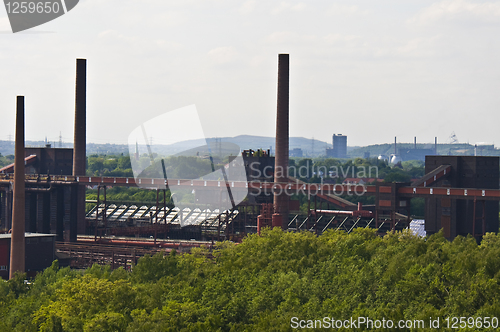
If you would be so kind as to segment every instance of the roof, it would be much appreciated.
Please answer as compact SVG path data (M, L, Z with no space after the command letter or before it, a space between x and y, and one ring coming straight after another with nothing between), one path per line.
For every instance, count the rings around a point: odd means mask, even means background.
M6 166L2 168L0 168L0 173L10 173L14 172L14 163L11 164ZM25 158L25 164L26 166L31 164L36 161L37 157L36 155L31 155Z
M25 237L28 238L45 237L55 237L56 235L57 234L53 234L35 233L25 233ZM11 234L0 234L0 239L2 239L11 238Z
M122 205L110 204L106 206L106 217L109 222L125 222L130 219L141 219L150 222L152 219L173 224L178 224L182 221L183 225L205 225L215 223L219 214L228 212L217 209L206 209L202 210L198 208L193 209L185 208L181 211L179 207L170 208L170 207L165 208L161 206L156 211L156 206L152 206ZM86 217L92 220L96 219L97 210L95 206L92 210L87 213ZM104 204L99 204L99 217L102 217L104 210ZM233 219L240 211L234 210L230 218Z

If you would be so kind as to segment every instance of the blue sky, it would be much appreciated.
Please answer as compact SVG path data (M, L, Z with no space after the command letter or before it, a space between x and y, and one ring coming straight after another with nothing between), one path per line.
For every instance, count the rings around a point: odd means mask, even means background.
M82 0L74 9L58 19L22 33L12 34L5 9L0 9L0 140L14 134L15 95L26 95L26 138L30 140L57 140L61 131L64 141L72 141L73 131L75 58L88 58L88 142L126 144L129 133L139 124L168 111L196 104L207 137L243 135L273 136L275 131L277 53L290 53L290 135L330 141L333 133L347 134L349 146L392 142L396 135L401 142L412 142L415 135L419 142L448 141L453 131L460 141L500 143L498 126L500 99L500 1L259 1L211 0ZM181 123L165 125L185 126L189 131L190 118Z

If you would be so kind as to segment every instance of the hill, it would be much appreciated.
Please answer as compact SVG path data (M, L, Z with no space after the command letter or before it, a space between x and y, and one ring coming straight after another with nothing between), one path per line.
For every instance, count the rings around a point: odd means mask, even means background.
M275 137L270 137L243 135L232 137L208 138L207 141L211 146L217 146L218 142L237 144L242 150L249 149L257 150L258 149L271 149L274 154L275 144ZM297 148L301 148L306 156L319 156L324 155L326 146L331 147L327 142L300 137L290 137L290 149ZM169 145L154 145L154 152L164 155L173 155L192 148L195 146L201 146L206 143L202 140L188 140ZM108 144L87 143L87 155L96 154L112 154L116 155L129 153L128 144ZM14 141L0 141L0 154L5 156L14 154ZM45 141L26 141L26 146L35 147L41 147L45 146ZM63 142L60 146L59 142L53 142L52 147L66 147L69 148L74 144Z
M232 143L238 145L242 150L249 149L257 150L258 149L271 149L273 155L275 148L275 137L270 137L247 135L241 135L234 137L207 138L207 141L215 155L217 150L221 148L221 144L226 143ZM302 149L304 157L320 157L325 156L327 147L331 149L331 143L309 138L299 137L290 137L290 150L297 148ZM389 156L394 153L394 143L387 143L385 144L377 144L360 147L361 146L347 146L348 158L364 157L365 153L369 153L371 157L376 157L380 155L385 155ZM163 155L174 155L182 152L205 144L204 140L188 140L169 145L154 145L154 152ZM97 154L118 155L122 154L127 155L129 151L127 144L113 144L109 143L103 144L91 143L87 143L87 155ZM439 155L474 155L475 146L467 143L447 144L438 144L437 151ZM500 150L491 145L481 145L476 148L478 156L500 156ZM0 154L4 156L10 155L14 153L14 141L0 141ZM45 141L26 141L26 146L35 147L45 146ZM71 148L74 144L65 142L52 142L52 147L60 147ZM397 149L410 149L414 148L414 143L397 143ZM434 144L424 144L420 143L416 145L418 149L434 149Z

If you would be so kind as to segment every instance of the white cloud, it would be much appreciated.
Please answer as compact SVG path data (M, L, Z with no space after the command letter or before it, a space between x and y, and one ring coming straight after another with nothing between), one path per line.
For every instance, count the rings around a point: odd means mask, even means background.
M443 21L452 21L456 20L460 21L467 20L472 20L491 23L492 22L496 22L500 23L500 2L483 2L485 3L470 2L463 0L446 0L432 4L426 8L409 20L409 23L426 24Z
M324 37L325 42L332 44L340 42L349 42L357 40L361 38L360 36L354 35L345 35L337 33L332 33L334 34L329 34Z
M351 5L333 4L328 8L327 13L329 15L343 15L341 16L347 15L360 14L358 13L362 13L357 5Z
M429 38L418 37L407 41L404 45L397 47L396 52L401 55L416 57L420 56L424 56L428 57L436 55L436 44L443 38L438 35L437 36L433 36Z
M256 1L254 0L250 0L246 1L240 6L239 11L240 13L244 14L248 14L252 13L255 9L256 5Z
M209 58L211 59L214 64L220 65L229 63L233 62L238 55L238 53L233 47L227 46L225 47L221 47L215 48L209 51L208 54Z
M289 11L295 12L299 12L304 10L307 6L303 3L301 3L293 4L288 2L282 1L279 5L272 10L272 14L276 14Z
M272 44L277 44L296 43L311 42L319 40L318 36L302 34L290 31L279 31L271 34L266 37L266 42Z

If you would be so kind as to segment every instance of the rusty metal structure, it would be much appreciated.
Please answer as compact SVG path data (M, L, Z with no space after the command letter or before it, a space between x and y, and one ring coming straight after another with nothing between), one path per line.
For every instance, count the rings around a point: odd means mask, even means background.
M452 173L453 165L439 165L434 171L429 173L421 179L413 184L407 183L378 183L374 185L326 184L307 183L292 181L286 183L268 182L250 182L242 181L225 183L224 181L208 180L192 180L168 179L169 187L179 186L184 187L215 187L248 188L252 190L258 190L265 194L271 194L275 192L295 193L309 195L313 199L327 199L330 204L348 211L358 210L358 205L347 201L340 196L345 195L352 196L356 194L363 195L374 195L376 203L373 207L364 206L363 211L370 208L375 218L376 224L385 221L396 223L403 214L408 219L409 200L414 197L435 198L445 198L463 200L470 200L478 202L496 200L500 200L500 190L496 188L487 189L479 188L433 187L439 184L438 180ZM60 186L95 185L106 186L124 186L129 187L137 185L134 178L74 176L47 176L41 177L33 175L26 175L26 187L51 185L55 187ZM152 188L161 188L164 184L165 179L148 179L142 178L141 181L149 183ZM8 184L14 178L10 175L2 175L0 179L0 184ZM496 157L480 157L496 159Z
M499 213L499 206L498 202L484 200L476 196L473 200L461 199L453 199L449 197L439 198L430 197L426 198L426 233L432 234L442 229L446 238L453 238L459 235L482 235L486 232L497 232L499 227L498 219ZM499 157L449 156L426 156L426 170L427 174L438 173L430 179L425 179L426 184L432 179L435 186L450 187L450 194L453 188L490 189L498 189L499 177Z
M179 253L189 252L192 248L204 246L210 249L214 244L213 242L191 241L171 241L163 240L159 241L145 240L136 240L128 238L124 238L102 239L96 242L92 237L86 237L82 236L77 243L73 242L56 242L55 246L59 255L72 258L67 262L69 266L76 268L87 268L92 266L93 264L110 265L112 270L121 267L127 270L131 270L139 258L147 255L151 256L158 253L169 254L174 250Z

